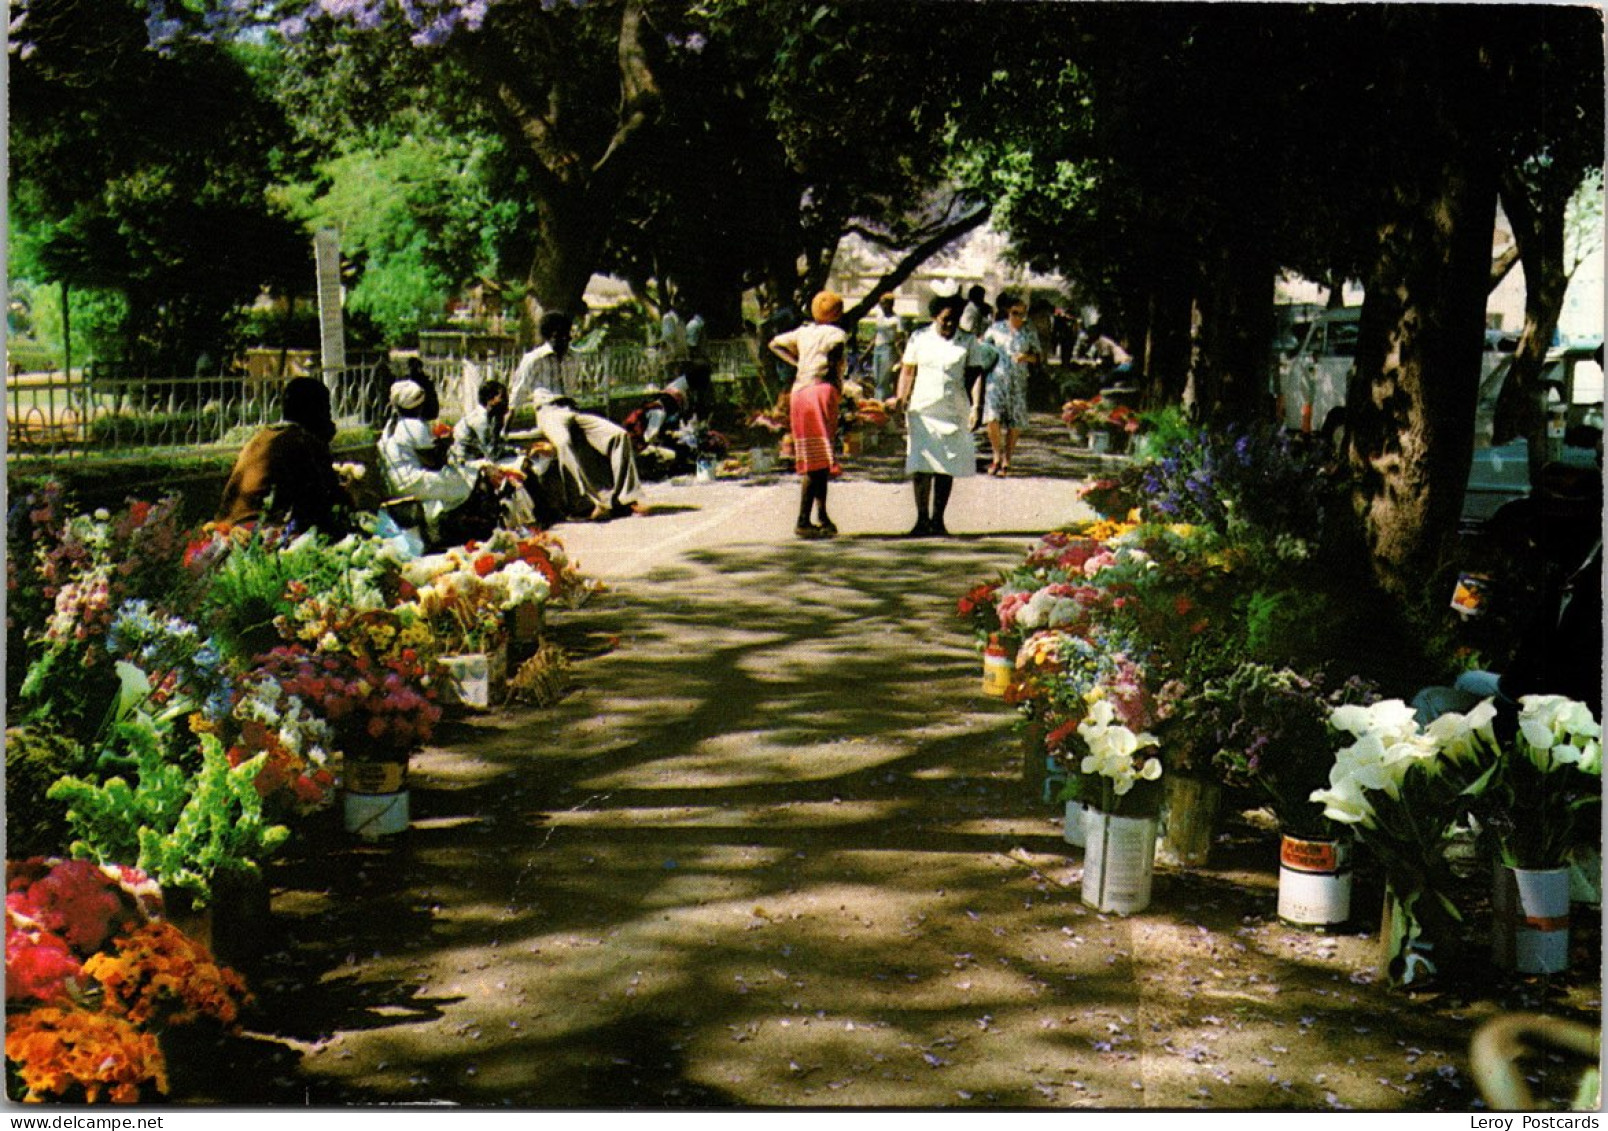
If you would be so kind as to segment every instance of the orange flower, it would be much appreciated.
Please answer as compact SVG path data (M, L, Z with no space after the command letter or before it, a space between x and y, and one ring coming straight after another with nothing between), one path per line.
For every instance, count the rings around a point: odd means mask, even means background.
M240 1005L250 999L244 981L232 970L217 965L206 950L169 923L158 921L144 925L116 939L114 951L97 953L84 963L83 974L94 979L104 991L103 1008L141 1026L148 1023L187 1024L207 1017L227 1026L236 1022Z
M50 1007L13 1015L7 1018L5 1053L26 1087L25 1102L38 1102L54 1098L69 1098L73 1087L81 1087L88 1102L99 1102L103 1092L112 1103L133 1103L139 1101L141 1088L149 1082L162 1094L169 1092L166 1064L154 1033L142 1032L127 1019L87 1010Z

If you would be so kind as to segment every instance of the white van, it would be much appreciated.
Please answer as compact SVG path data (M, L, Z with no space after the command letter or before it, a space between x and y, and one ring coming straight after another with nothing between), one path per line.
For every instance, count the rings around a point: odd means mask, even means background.
M1280 360L1278 398L1282 411L1282 423L1289 429L1307 432L1324 429L1333 411L1344 406L1347 387L1355 362L1360 306L1321 311L1307 323L1295 325L1295 348Z
M1323 311L1304 325L1296 325L1297 346L1280 360L1278 393L1284 427L1305 432L1331 430L1334 413L1344 407L1349 380L1354 372L1361 307L1350 307ZM1511 345L1504 351L1495 341L1489 341L1481 363L1481 403L1494 403L1494 393L1511 358Z

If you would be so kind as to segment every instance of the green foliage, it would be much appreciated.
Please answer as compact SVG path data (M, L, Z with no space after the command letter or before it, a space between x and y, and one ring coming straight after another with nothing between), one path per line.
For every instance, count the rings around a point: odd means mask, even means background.
M1156 409L1143 410L1138 413L1143 426L1131 442L1131 451L1137 462L1159 459L1162 453L1189 440L1197 430L1182 405L1169 405Z
M221 744L211 735L201 736L202 768L193 775L167 758L161 730L145 717L118 723L113 742L131 749L136 768L133 784L120 775L99 783L67 776L50 788L48 797L67 804L67 819L75 838L70 847L71 855L104 863L134 863L167 890L185 890L199 907L209 901L215 879L224 873L252 872L288 838L288 828L267 824L254 781L266 754L231 768Z
M6 842L8 855L14 858L59 854L69 840L64 808L47 797L48 791L62 776L82 770L87 754L81 744L45 725L9 727L5 733Z
M197 44L162 55L147 48L146 5L132 1L35 0L15 30L29 47L13 54L10 74L11 206L25 238L26 277L118 294L127 300L126 316L118 321L115 350L97 342L96 353L135 358L175 372L186 372L203 349L218 355L233 312L263 286L301 275L310 253L299 232L268 208L263 192L286 137L281 117L234 55L222 46Z
M310 230L332 226L340 230L343 254L358 265L359 277L346 296L350 311L372 318L390 342L400 341L441 321L447 299L475 278L496 276L496 237L517 219L518 207L492 197L488 164L496 158L498 142L472 133L455 135L421 112L408 115L366 142L351 141L342 153L319 166L317 180L290 185L279 194L291 213Z

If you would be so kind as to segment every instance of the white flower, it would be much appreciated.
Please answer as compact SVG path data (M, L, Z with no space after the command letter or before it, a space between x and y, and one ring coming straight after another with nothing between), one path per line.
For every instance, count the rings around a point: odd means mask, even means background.
M1332 782L1330 789L1313 791L1309 796L1310 801L1323 804L1326 818L1340 823L1368 825L1372 823L1373 810L1354 779L1344 778Z
M1573 765L1588 773L1601 773L1600 741L1601 728L1584 704L1556 695L1532 695L1520 699L1519 733L1525 747L1524 753L1542 772L1550 772L1562 765Z
M1441 716L1431 722L1424 732L1446 756L1458 760L1474 759L1495 748L1496 742L1492 722L1496 714L1494 699L1486 699L1465 715L1450 713Z

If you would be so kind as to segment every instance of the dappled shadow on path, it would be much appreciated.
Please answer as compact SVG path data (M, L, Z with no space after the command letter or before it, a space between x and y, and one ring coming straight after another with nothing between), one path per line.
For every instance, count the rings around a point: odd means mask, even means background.
M1410 1010L1358 972L1371 965L1366 937L1305 935L1271 923L1272 861L1193 875L1162 871L1152 912L1125 920L1096 914L1077 903L1081 863L1042 804L1024 797L1011 711L980 694L979 663L952 607L969 583L1017 560L1036 532L940 540L858 539L697 550L577 613L554 614L554 635L575 657L576 689L554 707L472 716L442 729L438 745L416 760L413 828L383 847L358 848L328 829L275 876L282 949L264 984L264 1030L303 1051L280 1102L448 1102L480 1106L615 1108L768 1106L1415 1107L1467 1099L1457 1067L1468 1024L1490 1005Z

